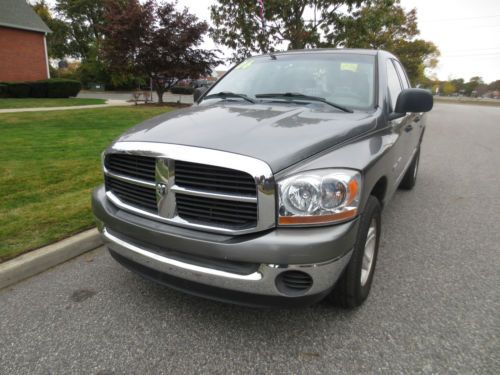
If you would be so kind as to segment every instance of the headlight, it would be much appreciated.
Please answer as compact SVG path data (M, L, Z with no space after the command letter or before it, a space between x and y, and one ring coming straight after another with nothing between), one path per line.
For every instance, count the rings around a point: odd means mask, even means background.
M278 224L284 225L317 224L339 222L349 220L357 215L361 189L361 177L358 172L350 170L329 169L305 172L292 176L278 182L279 200L279 213Z

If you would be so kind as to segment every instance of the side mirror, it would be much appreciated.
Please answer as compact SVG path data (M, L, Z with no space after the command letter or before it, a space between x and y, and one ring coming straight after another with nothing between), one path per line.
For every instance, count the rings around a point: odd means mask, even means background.
M404 114L408 112L413 113L422 112L426 112L430 111L433 107L433 96L429 91L422 89L411 88L402 90L399 95L397 100L396 105L394 112L397 114Z
M207 88L204 87L200 87L195 89L193 94L194 102L197 102L200 97L207 91Z

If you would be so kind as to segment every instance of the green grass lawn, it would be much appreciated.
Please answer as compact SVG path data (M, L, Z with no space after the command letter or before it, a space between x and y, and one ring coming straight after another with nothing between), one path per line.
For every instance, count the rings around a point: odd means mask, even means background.
M105 104L106 100L104 99L71 98L65 98L61 99L53 98L9 98L5 99L0 99L0 109L34 108L43 107L60 107L86 105Z
M109 143L126 129L145 119L170 110L168 107L132 107L112 107L96 109L83 109L68 111L32 112L0 114L0 261L8 259L27 251L59 240L93 226L90 205L90 195L92 188L103 182L100 164L100 154Z

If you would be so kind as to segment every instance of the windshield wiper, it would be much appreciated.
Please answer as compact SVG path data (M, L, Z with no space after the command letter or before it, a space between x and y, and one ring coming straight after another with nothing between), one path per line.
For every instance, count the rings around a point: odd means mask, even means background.
M254 104L257 103L252 99L247 96L247 95L230 92L226 92L222 91L224 92L220 92L213 94L208 95L203 98L205 99L216 98L220 98L224 99L229 98L241 98L245 100Z
M353 111L345 107L335 103L328 101L324 98L306 95L298 93L292 93L289 92L285 93L272 93L258 94L254 96L257 98L281 98L291 100L296 99L308 101L315 101L324 103L331 106L348 113L353 113Z

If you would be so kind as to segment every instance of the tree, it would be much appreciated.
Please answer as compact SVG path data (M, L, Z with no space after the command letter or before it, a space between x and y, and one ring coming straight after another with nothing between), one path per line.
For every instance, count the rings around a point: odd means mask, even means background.
M418 35L417 19L416 10L413 9L407 12L401 7L398 0L374 0L365 3L358 9L347 15L340 18L337 27L337 33L330 35L330 40L335 47L340 45L352 48L370 48L375 49L392 45L394 41L405 40L409 40Z
M480 84L475 88L476 94L477 96L481 97L487 93L488 91L488 85L487 85L483 83L481 84Z
M492 91L500 91L500 80L497 80L492 82L488 85L488 89Z
M277 50L284 48L292 49L316 47L338 47L384 49L394 53L401 59L407 70L411 80L415 83L425 81L424 73L426 69L436 66L439 51L433 43L420 39L416 39L419 33L417 25L417 15L415 9L405 12L398 0L369 0L365 1L317 0L280 0L266 1L262 19L255 1L235 0L218 0L217 4L211 7L211 17L215 26L209 31L216 42L234 50L233 61L241 59L251 54ZM314 12L314 20L306 19L305 15Z
M233 61L238 61L252 54L278 50L284 47L290 49L298 49L321 46L334 32L339 19L343 14L344 8L349 12L354 8L359 6L363 1L359 0L281 0L265 1L264 10L261 17L256 1L238 0L218 0L217 4L210 6L211 16L214 26L210 30L210 34L216 43L227 46L235 51L232 58ZM316 21L306 18L306 13L314 10Z
M62 20L54 18L50 9L45 0L39 0L32 6L35 11L49 28L51 29L52 33L47 34L47 50L49 58L62 59L70 53L69 44L69 26Z
M456 92L456 88L453 84L453 83L449 81L445 81L447 82L444 82L442 92L446 95L451 95Z
M469 83L468 81L465 85L465 92L467 96L471 96L476 90L479 85L483 85L484 83L482 77L476 76L470 78Z
M55 9L59 18L67 24L69 28L69 33L68 54L74 57L82 59L84 62L88 60L96 60L98 57L98 53L103 37L102 28L104 24L104 20L105 0L56 0Z
M103 43L102 56L107 65L116 73L124 74L145 75L151 79L161 104L163 100L163 94L180 80L188 78L196 78L202 75L211 73L211 68L220 63L214 52L198 48L208 29L207 23L200 21L186 9L181 12L176 11L174 4L166 3L158 5L154 0L148 0L142 4L137 0L128 0L124 8L118 0L109 0L104 15L105 24L103 28L105 37Z
M415 84L426 82L425 75L425 70L437 66L439 51L435 45L431 42L415 38L419 35L416 8L406 12L401 6L399 0L373 0L351 14L340 19L337 34L332 38L335 44L350 48L360 48L383 49L393 53L401 60L409 76L411 82Z
M456 91L460 93L463 93L465 88L465 82L463 78L459 78L455 79L451 79L450 82L456 87Z

